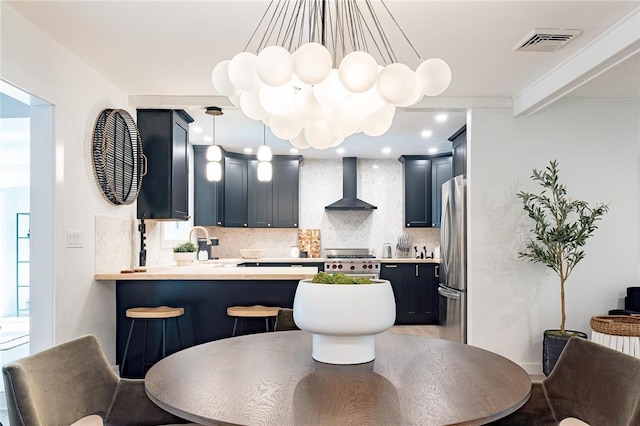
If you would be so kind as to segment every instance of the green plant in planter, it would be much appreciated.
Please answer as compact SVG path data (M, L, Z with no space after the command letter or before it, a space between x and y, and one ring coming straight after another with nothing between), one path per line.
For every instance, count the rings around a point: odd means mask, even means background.
M608 210L608 205L600 204L591 207L584 201L573 200L567 196L566 186L559 183L558 161L554 160L543 171L533 170L532 180L540 184L543 189L538 195L521 191L517 195L522 201L524 209L528 215L535 222L532 231L536 238L526 244L525 249L519 252L519 257L548 266L559 276L560 284L561 317L560 332L563 335L567 334L565 330L566 315L565 310L565 284L573 269L585 257L584 248L587 240L597 228L595 224Z
M333 274L328 274L321 271L316 274L312 279L311 283L330 284L370 284L374 282L368 278L364 277L351 277L347 275L341 273Z
M173 252L176 253L185 253L196 252L197 248L195 244L191 241L187 241L178 245L173 248Z

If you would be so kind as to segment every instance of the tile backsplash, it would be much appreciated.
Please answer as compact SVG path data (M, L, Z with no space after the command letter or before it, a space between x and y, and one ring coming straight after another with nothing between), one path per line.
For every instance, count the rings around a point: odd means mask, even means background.
M426 245L429 252L439 245L440 230L429 228L404 228L402 166L398 160L358 159L358 197L378 207L374 211L325 211L324 207L342 197L342 160L315 160L305 159L300 168L299 205L299 221L301 229L320 229L321 257L325 248L374 248L376 256L381 256L383 243L390 243L394 249L399 236L405 233L410 236L414 244ZM101 217L96 216L96 273L110 272L138 265L139 237L136 220ZM213 248L214 256L222 258L240 258L240 248L260 248L264 250L264 257L290 257L291 246L297 246L298 229L280 229L207 227L210 236L219 238L219 245ZM172 250L163 240L161 223L147 220L147 266L173 263Z

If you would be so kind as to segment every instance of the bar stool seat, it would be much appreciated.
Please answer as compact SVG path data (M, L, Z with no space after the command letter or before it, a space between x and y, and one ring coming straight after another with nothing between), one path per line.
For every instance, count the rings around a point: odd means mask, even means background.
M184 308L180 307L159 306L157 307L136 307L127 309L125 314L127 318L131 318L132 320L120 368L121 375L123 373L131 338L136 320L145 320L145 332L142 357L142 375L144 375L145 362L148 324L148 320L162 320L162 327L161 346L162 352L161 359L166 356L166 319L175 318L180 348L183 347L178 318L184 314Z
M252 306L232 306L227 308L227 315L234 318L234 324L232 334L232 336L235 336L238 320L244 318L265 318L266 331L269 331L269 317L276 317L278 313L279 307L271 307L260 305L254 305Z

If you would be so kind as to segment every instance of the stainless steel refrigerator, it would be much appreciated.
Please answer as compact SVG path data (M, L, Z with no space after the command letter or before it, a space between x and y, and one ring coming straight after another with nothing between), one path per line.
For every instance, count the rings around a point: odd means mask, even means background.
M439 321L441 326L441 337L450 340L466 343L466 297L467 293L466 250L466 176L457 176L442 185L441 241L440 283L438 288L439 298Z

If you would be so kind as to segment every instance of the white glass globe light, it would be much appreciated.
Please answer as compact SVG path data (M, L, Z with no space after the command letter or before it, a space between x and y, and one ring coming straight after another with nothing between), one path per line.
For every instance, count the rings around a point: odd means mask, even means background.
M220 163L218 162L208 162L206 166L206 177L208 181L210 181L217 182L221 180L222 174L222 168Z
M349 136L356 132L360 124L360 117L354 105L351 101L348 101L333 109L329 115L325 120L328 129L336 136L344 138Z
M294 114L288 114L284 115L276 115L272 116L269 122L269 126L273 134L280 139L289 140L296 137L301 131L304 123Z
M360 51L354 51L345 56L342 60L339 67L339 78L344 87L349 91L355 93L361 93L366 91L374 85L378 76L377 64L374 58L368 53Z
M317 84L325 79L332 67L332 60L331 55L325 47L318 43L305 43L297 49L293 56L293 66L295 74L302 82L310 85Z
M392 63L384 68L379 74L377 87L382 98L387 102L394 105L404 104L410 100L415 88L416 79L415 74L407 65L399 63Z
M289 140L291 144L295 147L299 149L306 149L310 148L310 144L306 141L305 134L304 130L301 130L299 134L295 137Z
M229 67L229 78L233 84L238 90L245 91L257 90L260 86L260 81L256 72L256 66L257 56L250 52L242 52L235 55L231 60Z
M206 155L206 157L207 161L212 162L217 162L221 161L222 157L222 152L220 146L216 145L212 145L207 148Z
M370 136L379 136L388 131L392 123L395 111L395 106L386 103L381 109L368 116L361 124L362 132Z
M357 94L352 95L350 99L355 107L359 114L364 114L368 115L380 109L385 103L385 101L380 95L377 88L377 83L365 92Z
M238 94L238 89L234 86L229 77L228 69L229 69L230 60L225 60L218 63L214 68L212 72L212 83L214 87L221 95L229 97Z
M270 162L265 161L261 161L258 163L257 170L257 175L258 181L265 182L271 181L272 179L272 166Z
M416 73L420 81L424 95L429 96L436 96L444 92L449 87L452 77L451 69L445 61L439 58L430 58L421 63L416 69Z
M302 121L313 121L322 118L325 114L322 106L315 97L313 87L307 86L298 91L294 96L294 111Z
M337 106L346 100L349 96L349 92L344 87L340 81L337 69L331 69L326 78L320 83L313 86L313 92L318 102L322 105L330 107Z
M265 48L257 55L256 68L256 72L259 79L265 84L273 86L280 86L287 83L293 75L293 59L290 53L282 47L273 45Z
M266 145L261 145L258 150L257 153L257 159L260 161L264 161L266 162L271 161L272 157L272 153L270 147Z
M241 104L240 104L242 92L236 92L237 94L232 96L228 96L229 99L232 104L238 108L241 108Z
M327 127L324 120L315 120L307 123L304 130L305 138L311 147L318 149L327 149L333 144L336 138Z
M259 89L258 96L261 105L270 115L279 115L288 114L293 112L294 90L291 86L285 85L276 87L265 85Z
M412 94L403 102L398 104L398 106L403 107L407 107L415 104L421 100L424 96L421 83L419 79L415 73L412 73L414 80L414 86Z
M259 94L257 90L253 90L255 91L242 92L240 99L240 107L243 113L248 117L254 120L261 120L268 115L267 111L263 108L259 100Z

